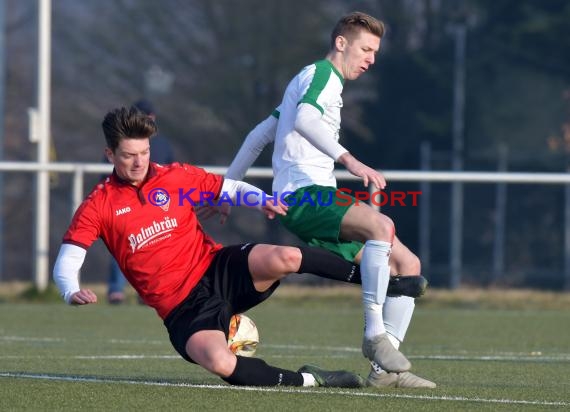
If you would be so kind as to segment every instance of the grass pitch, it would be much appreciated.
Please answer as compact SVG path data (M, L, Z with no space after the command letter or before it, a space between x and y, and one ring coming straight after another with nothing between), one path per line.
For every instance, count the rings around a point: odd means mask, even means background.
M59 410L101 410L174 411L181 410L282 411L411 410L415 411L508 410L561 410L570 408L570 311L556 306L498 309L488 305L461 307L459 298L452 304L437 305L429 296L423 303L419 300L407 338L401 349L413 363L413 372L436 382L439 386L436 390L284 388L233 388L198 367L184 362L172 349L161 321L151 309L137 305L110 306L104 303L82 307L69 307L62 303L19 303L7 302L0 304L0 411ZM357 293L322 293L315 289L294 290L283 288L274 297L249 313L259 327L261 342L257 355L275 366L297 370L304 363L313 363L326 368L353 370L365 376L369 369L360 351L362 320L360 301Z

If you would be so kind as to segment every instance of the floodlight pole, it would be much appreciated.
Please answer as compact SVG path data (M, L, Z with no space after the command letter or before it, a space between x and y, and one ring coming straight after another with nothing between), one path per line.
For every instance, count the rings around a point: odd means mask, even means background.
M39 0L38 54L38 145L37 149L38 163L43 164L49 163L50 141L50 105L51 49L51 0ZM36 192L35 241L35 286L39 291L43 291L47 288L49 276L49 205L50 201L49 184L49 172L45 170L37 172Z

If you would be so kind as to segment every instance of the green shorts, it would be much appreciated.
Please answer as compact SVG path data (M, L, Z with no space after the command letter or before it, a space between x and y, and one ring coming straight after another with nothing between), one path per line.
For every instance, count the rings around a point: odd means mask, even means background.
M289 204L289 208L286 216L279 216L282 223L287 229L309 245L324 248L352 262L363 246L362 242L341 240L339 237L342 219L356 199L344 193L339 198L336 188L316 185L300 188L284 199Z

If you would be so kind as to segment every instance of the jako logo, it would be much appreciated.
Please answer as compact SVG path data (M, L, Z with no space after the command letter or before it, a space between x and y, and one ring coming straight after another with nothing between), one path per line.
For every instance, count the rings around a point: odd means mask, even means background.
M117 216L131 212L130 206L129 208L128 206L120 209L118 209L116 211L116 216Z

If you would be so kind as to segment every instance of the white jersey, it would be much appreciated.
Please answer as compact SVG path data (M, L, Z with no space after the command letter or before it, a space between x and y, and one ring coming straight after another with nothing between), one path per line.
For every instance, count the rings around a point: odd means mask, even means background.
M344 81L342 76L329 60L321 60L302 69L300 73L292 79L286 90L281 104L278 109L279 117L276 131L272 161L274 175L273 186L273 191L281 194L294 191L302 187L313 185L331 186L336 187L336 180L333 173L335 160L345 151L338 143L341 120L341 109L343 105L341 94ZM308 104L319 110L322 116L320 120L327 136L320 136L329 139L333 139L338 148L333 154L334 158L318 149L303 136L296 131L295 126L299 105L304 103Z
M304 68L288 85L281 104L270 116L256 126L247 136L226 173L226 178L241 180L262 151L269 143L274 142L274 148L272 161L274 177L273 184L273 191L280 195L311 185L336 186L336 180L333 173L334 163L340 156L348 151L338 143L341 118L343 78L329 60L322 60Z

